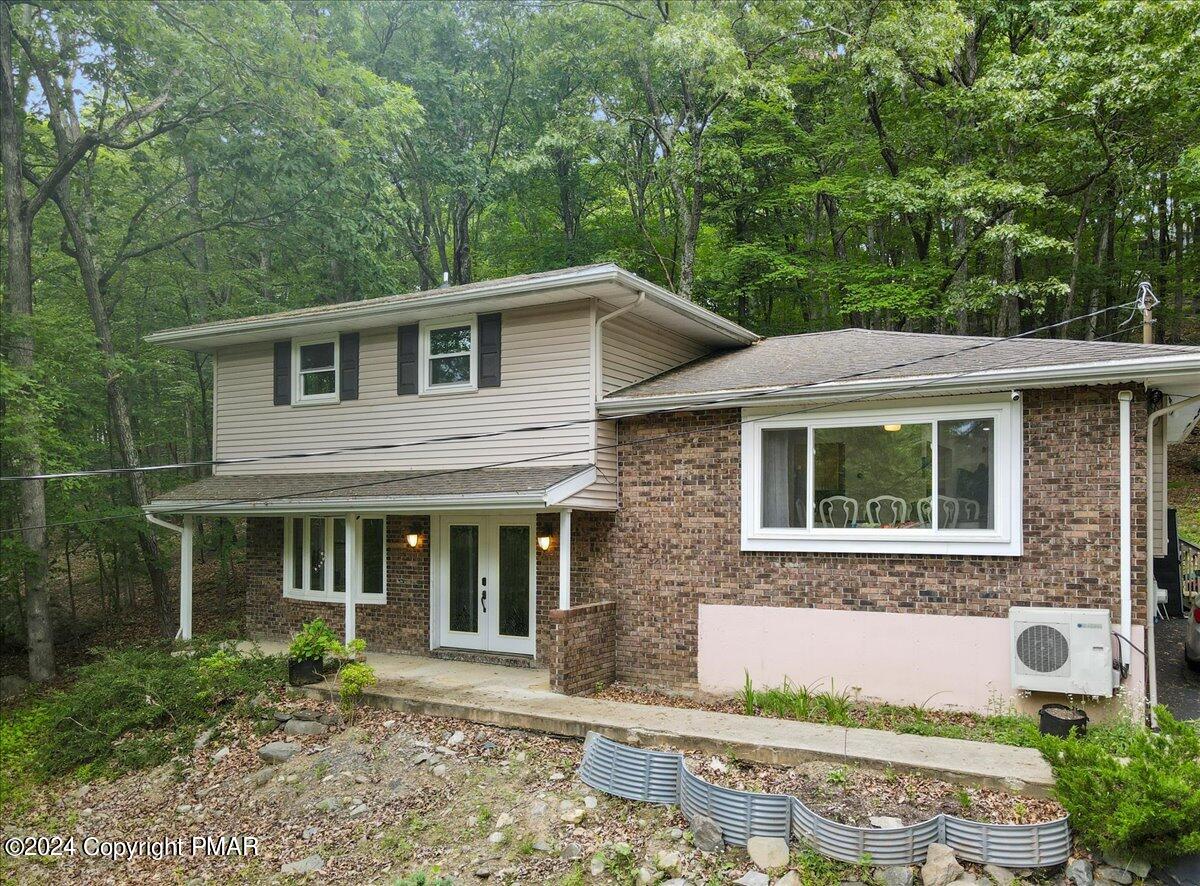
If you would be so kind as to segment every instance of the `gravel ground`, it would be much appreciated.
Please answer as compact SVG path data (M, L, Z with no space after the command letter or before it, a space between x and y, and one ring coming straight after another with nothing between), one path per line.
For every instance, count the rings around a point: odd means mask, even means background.
M1186 620L1182 618L1174 618L1155 624L1155 644L1158 699L1177 719L1200 719L1200 673L1193 672L1187 667L1183 657L1183 645Z
M283 866L319 856L319 879L330 882L393 883L412 872L436 872L457 882L520 883L626 882L641 866L653 868L661 853L678 856L671 873L699 883L728 881L750 868L744 851L705 855L690 845L687 824L677 809L629 802L594 792L573 776L583 751L579 741L386 711L363 710L351 726L339 725L334 706L289 700L282 695L270 702L283 713L334 721L328 734L292 737L245 720L226 719L203 748L161 767L86 786L51 784L5 832L129 840L252 834L259 839L256 856L204 854L114 861L81 856L5 861L0 880L28 883L292 883ZM942 809L994 821L1041 820L1061 814L1056 804L956 786L920 777L841 768L819 763L788 769L693 757L688 764L714 781L748 789L795 792L832 819L864 824L870 815L894 815L908 822ZM268 768L257 753L265 743L286 739L301 747L288 762ZM830 883L853 878L850 869L822 861L819 874L801 882ZM608 859L609 869L594 877L589 873L598 854Z

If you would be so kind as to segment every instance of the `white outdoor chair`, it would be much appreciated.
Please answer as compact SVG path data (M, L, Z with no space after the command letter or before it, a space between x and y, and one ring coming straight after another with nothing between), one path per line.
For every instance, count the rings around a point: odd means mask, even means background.
M959 506L959 513L964 520L969 521L978 521L980 513L980 503L974 500L965 498L956 499Z
M821 501L818 509L822 524L840 528L854 526L858 523L858 503L856 499L842 495L834 495L826 498ZM835 513L840 513L844 518L844 522L840 523L835 522L834 517Z
M906 522L908 517L908 504L900 497L884 494L871 499L866 504L867 519L870 523L880 525L900 525Z

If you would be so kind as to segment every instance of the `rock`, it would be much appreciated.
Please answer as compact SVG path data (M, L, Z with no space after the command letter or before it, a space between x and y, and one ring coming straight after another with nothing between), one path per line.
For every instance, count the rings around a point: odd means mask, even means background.
M904 827L904 822L899 818L887 816L873 816L869 818L869 823L872 828L885 829L892 829Z
M189 804L179 804L176 808L176 813L185 814L191 812L193 807Z
M314 854L304 859L284 864L281 869L281 873L286 874L306 874L319 872L325 867L325 860L318 854Z
M495 742L490 740L486 740L488 741L483 742L480 748L482 752L485 752L496 749L497 746Z
M558 805L558 811L561 813L569 812L576 808L576 804L569 799L562 799Z
M1139 878L1144 878L1149 875L1151 867L1149 863L1139 859L1123 859L1113 855L1105 854L1103 858L1104 863L1109 866L1124 869Z
M804 886L804 882L796 871L792 870L787 872L784 876L776 880L773 886Z
M596 877L603 875L606 865L603 856L596 854L591 859L589 863L589 872L591 876Z
M775 837L750 837L747 843L747 850L752 861L757 867L767 870L785 867L788 862L790 854L788 844L783 838Z
M716 756L710 758L707 767L710 771L721 774L728 772L728 765Z
M475 876L480 879L487 879L491 874L491 870L486 866L479 866L474 872Z
M598 803L597 799L593 796L589 795L583 798L584 807L589 810L593 810L597 807Z
M531 807L531 814L536 817L544 816L548 811L548 806L546 802L540 800L534 802Z
M514 760L519 763L525 762L527 756L525 751L518 751L514 756Z
M447 739L446 744L451 747L461 744L465 739L465 734L460 730L455 732Z
M988 876L999 886L1008 886L1013 883L1017 879L1015 875L1006 868L993 864L989 864L984 867L984 873Z
M413 759L412 757L411 765L418 766L424 763L435 761L439 759L436 754L434 754L428 751L420 751Z
M285 734L296 736L306 736L323 735L328 733L328 726L320 722L313 720L294 719L284 722L283 730Z
M741 877L733 882L739 886L769 886L770 880L767 875L758 871L752 870L747 872Z
M488 842L494 845L498 845L506 842L507 838L506 834L502 831L493 831L488 838Z
M924 886L948 886L958 880L964 872L953 851L944 844L933 843L929 845L925 864L921 868L921 875Z
M270 696L264 691L260 691L251 699L250 703L251 707L258 708L265 708L270 704L271 700Z
M433 767L432 771L434 775L440 777L444 777L447 772L447 768L445 764L439 763Z
M1093 872L1093 867L1090 861L1080 858L1073 860L1068 864L1064 873L1067 881L1074 886L1093 886L1094 879Z
M19 695L25 691L29 686L29 682L18 675L12 674L0 676L0 697L5 699Z
M703 852L721 852L724 848L723 834L719 824L711 817L701 814L696 814L691 822L694 845Z
M498 829L503 829L512 826L514 823L514 819L513 815L507 812L505 812L496 817L495 826Z
M578 842L569 842L564 845L560 853L562 859L569 861L573 861L582 858L583 854L583 848Z
M678 877L663 881L658 886L691 886L690 881L682 877Z
M887 866L876 869L877 878L883 886L912 886L914 879L914 868L910 866Z
M276 730L280 724L273 718L267 718L265 719L260 719L256 721L256 727L259 734L265 735Z
M320 800L316 805L317 809L327 813L331 813L342 809L342 801L336 797L331 796Z
M560 814L560 820L567 824L578 825L586 818L586 811L582 808L575 808Z
M549 853L553 851L553 846L547 838L543 837L539 837L532 845L533 850L538 852Z
M252 775L251 780L256 787L262 787L271 781L274 777L274 773L272 769L268 767L257 771Z
M318 833L319 829L315 825L307 826L302 833L302 838L306 840L310 839Z
M194 750L198 751L206 747L210 742L215 732L215 727L211 727L201 732L194 740Z
M344 718L341 713L337 711L323 714L318 718L318 722L331 727L344 725Z
M659 870L669 874L677 873L681 865L681 858L679 852L672 850L660 850L657 854L655 860L655 867Z
M308 710L302 709L291 712L291 717L298 720L305 721L317 721L321 715L321 711Z
M549 777L549 781L560 781L565 780L566 777L565 774L559 771L557 771L552 773Z
M224 746L214 753L212 757L212 763L219 763L230 755L230 749L228 746Z
M650 886L655 883L659 878L656 872L644 866L638 869L636 881L639 886Z
M364 803L360 802L348 811L347 815L352 818L359 817L367 813L369 810L368 806Z
M434 750L439 754L445 757L457 756L457 752L447 746L439 745Z
M1108 865L1103 865L1096 868L1094 872L1097 883L1112 884L1119 884L1119 886L1129 886L1133 881L1133 875L1128 871L1124 869Z
M259 757L271 765L284 763L301 750L301 746L296 742L286 741L275 741L262 746L258 751Z

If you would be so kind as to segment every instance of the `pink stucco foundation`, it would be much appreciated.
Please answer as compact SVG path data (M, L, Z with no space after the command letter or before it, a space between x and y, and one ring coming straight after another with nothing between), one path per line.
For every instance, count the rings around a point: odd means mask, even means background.
M726 695L741 689L747 673L758 687L779 686L786 678L794 685L854 690L862 698L899 704L984 712L1015 706L1024 710L1043 701L1011 688L1008 623L1005 618L804 608L700 604L698 620L698 684L703 692ZM1144 678L1144 661L1135 652L1125 701L1140 703ZM1144 649L1144 628L1135 625L1133 641Z

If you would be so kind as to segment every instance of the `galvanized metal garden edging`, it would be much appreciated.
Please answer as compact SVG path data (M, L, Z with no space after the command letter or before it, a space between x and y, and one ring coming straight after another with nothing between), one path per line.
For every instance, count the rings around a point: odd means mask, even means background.
M1044 823L1025 825L986 824L944 814L901 828L864 828L843 824L823 817L794 796L749 792L714 785L689 770L681 753L636 748L620 744L594 732L588 732L579 777L592 788L626 799L679 806L690 823L700 813L718 822L726 843L744 846L752 835L803 841L822 854L845 862L859 862L867 855L875 865L903 865L924 863L929 844L937 842L950 846L961 860L1019 868L1056 866L1067 862L1071 841L1067 817Z

